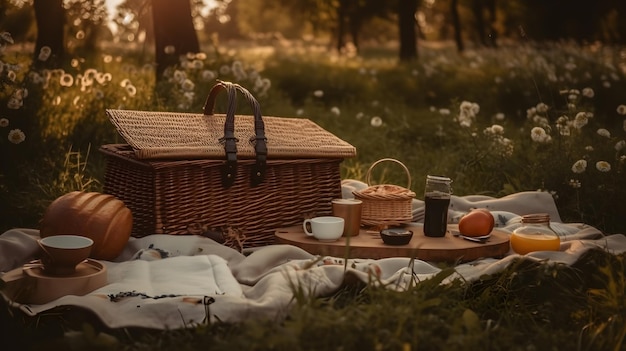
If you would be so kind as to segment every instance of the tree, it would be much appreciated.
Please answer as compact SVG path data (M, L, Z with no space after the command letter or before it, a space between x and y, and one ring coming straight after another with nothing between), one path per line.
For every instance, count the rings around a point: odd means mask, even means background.
M494 26L496 19L496 0L472 0L471 8L475 18L476 28L481 44L485 46L496 47L496 32ZM485 20L485 10L488 14L487 20Z
M156 74L157 80L161 79L166 69L178 64L180 55L184 55L188 53L197 53L200 51L198 37L194 27L191 12L191 4L189 0L152 0L152 9L154 28L156 65Z
M399 0L398 5L398 15L399 33L400 45L399 56L401 61L409 61L417 58L417 46L416 23L415 16L418 6L418 0Z
M458 52L464 52L464 44L462 39L460 18L458 10L458 0L451 0L450 5L450 10L454 31L454 37Z
M37 37L35 47L34 58L35 66L50 68L55 68L60 66L65 55L64 36L65 14L63 6L63 0L34 0L34 9L37 27Z
M359 39L363 25L369 21L376 17L388 17L390 6L377 0L340 0L336 9L337 15L337 50L340 51L344 48L345 42L346 26L352 40L352 43L357 50L359 49Z

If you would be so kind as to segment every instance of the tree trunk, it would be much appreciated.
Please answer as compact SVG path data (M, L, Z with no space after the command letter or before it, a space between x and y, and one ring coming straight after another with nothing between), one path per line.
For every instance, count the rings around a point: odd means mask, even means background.
M337 9L337 36L336 49L339 54L344 47L345 45L345 32L346 16L347 18L346 11L346 7L345 0L340 0Z
M487 0L487 8L489 15L489 31L488 35L489 39L488 43L493 47L497 47L497 34L495 26L496 22L496 0Z
M156 71L156 75L157 81L161 79L164 71L169 67L176 66L179 62L179 57L188 53L196 53L200 52L198 38L192 21L190 0L152 0L152 9L155 41Z
M361 28L361 23L362 23L361 19L360 14L356 13L358 14L353 14L350 19L350 31L353 44L357 52L359 51L359 35Z
M418 6L418 0L400 0L398 4L400 51L399 56L401 61L410 61L416 59L418 55L417 50L417 46L416 23L415 16Z
M458 11L458 0L451 0L450 4L451 8L450 8L452 19L454 30L454 36L458 52L464 52L464 45L461 34L461 28L460 19Z
M484 19L484 5L482 0L472 0L471 8L475 19L475 24L478 37L480 42L483 46L487 46L485 26Z
M34 66L40 68L59 68L65 55L64 38L65 13L63 6L63 0L34 0L33 4L37 27L37 36L34 54ZM47 49L41 50L45 47L49 48L49 54L46 56Z

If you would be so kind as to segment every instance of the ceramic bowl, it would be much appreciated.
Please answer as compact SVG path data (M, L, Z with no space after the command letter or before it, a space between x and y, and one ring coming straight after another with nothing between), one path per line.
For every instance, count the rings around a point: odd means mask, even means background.
M401 228L392 228L388 229L385 229L380 232L380 235L384 243L388 245L404 245L408 244L411 240L413 235L412 231Z
M38 242L43 251L41 260L45 274L54 275L69 275L74 273L77 265L88 258L94 243L92 239L83 236L73 235L55 235L40 239Z

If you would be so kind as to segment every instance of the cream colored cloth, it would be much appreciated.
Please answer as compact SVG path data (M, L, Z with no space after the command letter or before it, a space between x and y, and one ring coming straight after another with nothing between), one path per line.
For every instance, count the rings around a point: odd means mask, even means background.
M390 289L404 289L412 283L427 279L440 271L436 264L404 257L377 259L359 258L346 261L340 257L318 257L291 245L271 245L254 250L247 256L204 237L187 236L150 235L142 238L131 238L124 250L114 261L102 261L107 266L109 284L84 296L65 296L44 305L24 305L9 301L15 307L29 315L36 315L58 306L79 306L92 311L109 327L116 328L137 326L158 329L177 329L203 323L207 315L212 319L233 322L260 317L274 319L283 317L293 302L295 288L309 296L328 296L337 291L343 284L351 282L376 282ZM561 252L536 252L526 255L531 259L571 264L589 248L601 248L616 254L626 252L626 238L623 234L604 235L594 228L586 225L557 223L562 231ZM456 211L471 208L477 203L486 204L495 212L500 210L510 223L501 227L505 232L515 225L516 211L550 212L556 209L551 198L534 192L513 195L501 200L483 197L458 199ZM17 268L37 256L38 231L31 229L12 229L0 235L0 271L5 272ZM497 273L506 267L517 255L511 253L502 259L489 258L458 265L452 279L460 278L471 281L485 274Z

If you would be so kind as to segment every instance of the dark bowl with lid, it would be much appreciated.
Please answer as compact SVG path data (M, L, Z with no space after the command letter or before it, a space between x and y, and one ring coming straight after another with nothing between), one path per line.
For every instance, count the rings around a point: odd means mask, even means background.
M387 229L381 230L380 235L384 243L388 245L393 245L395 246L408 244L411 240L413 235L412 231L402 228L391 228Z

